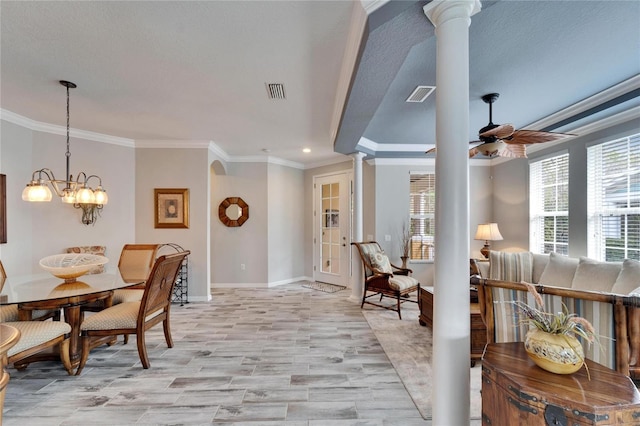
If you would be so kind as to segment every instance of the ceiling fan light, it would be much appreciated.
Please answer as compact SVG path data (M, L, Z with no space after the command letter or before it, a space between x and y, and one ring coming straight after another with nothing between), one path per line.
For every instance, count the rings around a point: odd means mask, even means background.
M485 143L478 146L475 148L483 155L489 157L497 156L500 152L504 150L505 143L501 140L496 140L498 141Z

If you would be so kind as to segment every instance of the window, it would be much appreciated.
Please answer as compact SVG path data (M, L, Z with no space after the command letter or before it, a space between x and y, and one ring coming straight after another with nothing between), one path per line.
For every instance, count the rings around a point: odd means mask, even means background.
M568 191L569 185L568 173L569 153L530 163L530 250L534 253L545 253L556 252L561 254L568 255Z
M631 136L587 148L588 166L588 249L589 257L604 261L620 261L626 258L640 260L640 134Z
M435 212L435 174L431 173L421 173L423 174L412 173L410 176L410 221L411 239L410 258L416 260L434 260L434 255Z

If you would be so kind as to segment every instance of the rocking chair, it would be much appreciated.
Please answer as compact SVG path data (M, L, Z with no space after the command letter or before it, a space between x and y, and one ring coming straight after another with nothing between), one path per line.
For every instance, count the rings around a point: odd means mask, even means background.
M391 264L388 258L378 243L374 241L368 242L352 242L351 244L357 247L362 262L365 282L361 308L367 303L380 307L398 312L398 315L401 320L401 304L406 301L417 303L417 297L416 300L409 299L409 295L414 292L419 292L420 284L415 278L409 276L411 269L403 268ZM380 295L380 303L383 297L391 297L397 299L396 307L392 306L387 306L369 301L368 298ZM368 292L372 292L373 294L366 295Z

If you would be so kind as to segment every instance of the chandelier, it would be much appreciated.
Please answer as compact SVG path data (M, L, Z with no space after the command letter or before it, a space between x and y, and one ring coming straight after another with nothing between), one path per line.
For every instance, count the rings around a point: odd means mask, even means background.
M70 172L70 140L69 99L69 89L78 87L73 82L61 80L60 84L66 87L67 96L66 129L66 180L60 180L56 179L53 172L47 168L34 171L31 180L22 192L22 200L36 202L47 202L52 200L52 193L49 186L53 189L57 196L61 198L62 202L70 204L83 211L82 222L86 225L94 223L103 207L108 201L107 192L103 189L101 178L96 175L88 175L84 172L80 172L74 180ZM88 182L92 179L97 182L97 187L92 188Z

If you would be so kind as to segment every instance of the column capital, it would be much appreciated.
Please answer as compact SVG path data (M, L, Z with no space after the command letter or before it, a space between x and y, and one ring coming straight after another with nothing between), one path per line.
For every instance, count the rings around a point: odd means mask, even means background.
M457 19L468 19L468 26L470 23L470 17L477 13L481 10L481 4L479 0L434 0L424 6L423 9L424 13L436 28L440 25L450 20Z
M362 161L363 159L366 155L366 153L360 152L355 152L348 155L351 157L356 161Z

